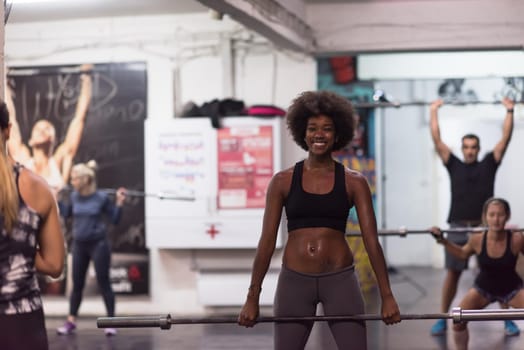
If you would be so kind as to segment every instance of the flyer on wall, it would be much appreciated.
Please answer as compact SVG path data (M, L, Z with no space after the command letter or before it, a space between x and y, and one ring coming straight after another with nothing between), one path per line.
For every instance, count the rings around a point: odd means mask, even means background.
M219 129L217 137L218 199L217 205L219 209L231 209L264 208L266 190L273 173L273 126L254 126L239 126Z

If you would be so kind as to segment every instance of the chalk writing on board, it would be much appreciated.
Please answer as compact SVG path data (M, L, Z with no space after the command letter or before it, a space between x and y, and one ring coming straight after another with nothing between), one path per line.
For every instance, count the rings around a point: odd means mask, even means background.
M200 184L206 177L206 164L205 147L202 134L194 133L184 133L172 133L160 134L156 146L158 165L157 173L160 181L166 182L166 186L170 189L174 189L195 192Z

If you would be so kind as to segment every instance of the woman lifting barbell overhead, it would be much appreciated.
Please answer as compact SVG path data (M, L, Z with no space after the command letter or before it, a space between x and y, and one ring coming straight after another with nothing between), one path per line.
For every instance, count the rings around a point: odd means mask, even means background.
M466 244L461 246L445 239L438 227L432 227L431 231L439 243L444 245L448 252L461 259L466 259L473 255L477 255L480 272L476 278L473 287L466 293L458 307L469 309L482 309L492 302L506 303L510 306L516 308L524 308L524 292L522 280L515 270L519 253L524 253L524 238L523 233L505 229L505 226L510 217L510 207L508 202L501 198L490 198L484 203L482 217L484 223L489 228L482 234L470 235ZM469 335L466 322L461 322L453 325L455 342L458 349L467 349Z
M253 265L251 280L246 301L238 317L238 324L249 327L256 323L259 312L259 299L263 281L274 251L282 211L285 207L289 234L283 256L283 262L275 295L274 312L276 317L309 316L315 315L318 302L323 304L325 315L361 314L364 310L364 303L354 267L354 258L345 238L346 221L351 207L355 206L359 219L363 240L378 281L382 303L381 315L385 323L392 324L400 321L400 312L390 286L384 255L378 240L376 220L373 209L369 185L363 175L356 171L348 169L333 159L332 152L342 148L350 142L354 131L353 108L349 100L331 92L303 92L294 100L288 111L287 124L295 142L308 152L307 158L291 167L275 174L269 184L261 236ZM274 349L304 349L314 322L304 322L274 323ZM342 321L328 323L339 349L367 349L365 322Z

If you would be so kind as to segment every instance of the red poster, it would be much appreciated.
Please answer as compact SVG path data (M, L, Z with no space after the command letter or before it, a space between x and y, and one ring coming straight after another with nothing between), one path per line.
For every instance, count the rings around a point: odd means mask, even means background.
M264 208L266 190L273 173L273 126L239 126L219 129L217 141L218 163L218 209Z

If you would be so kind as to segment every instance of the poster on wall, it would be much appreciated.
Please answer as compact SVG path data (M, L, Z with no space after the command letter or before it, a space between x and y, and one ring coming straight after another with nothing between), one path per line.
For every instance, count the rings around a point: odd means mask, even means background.
M265 193L270 180L273 174L273 128L269 125L264 126L246 125L218 129L217 137L218 199L218 209L233 209L264 208L265 202Z
M143 127L147 109L147 75L145 62L129 63L88 64L30 67L12 67L8 69L6 101L10 107L11 118L16 123L8 149L13 157L45 178L59 200L66 200L73 188L69 185L71 165L78 163L84 163L94 159L97 165L97 186L110 194L113 200L115 189L121 187L137 191L144 191L144 132ZM108 223L108 236L112 249L110 277L115 292L123 294L147 294L149 290L149 256L145 244L144 199L139 196L129 196L126 200L120 222L116 226ZM42 293L62 295L71 288L70 253L62 278L52 280L44 276L38 277ZM85 295L98 294L95 275L91 267L87 275ZM62 222L69 254L72 246L71 218Z

